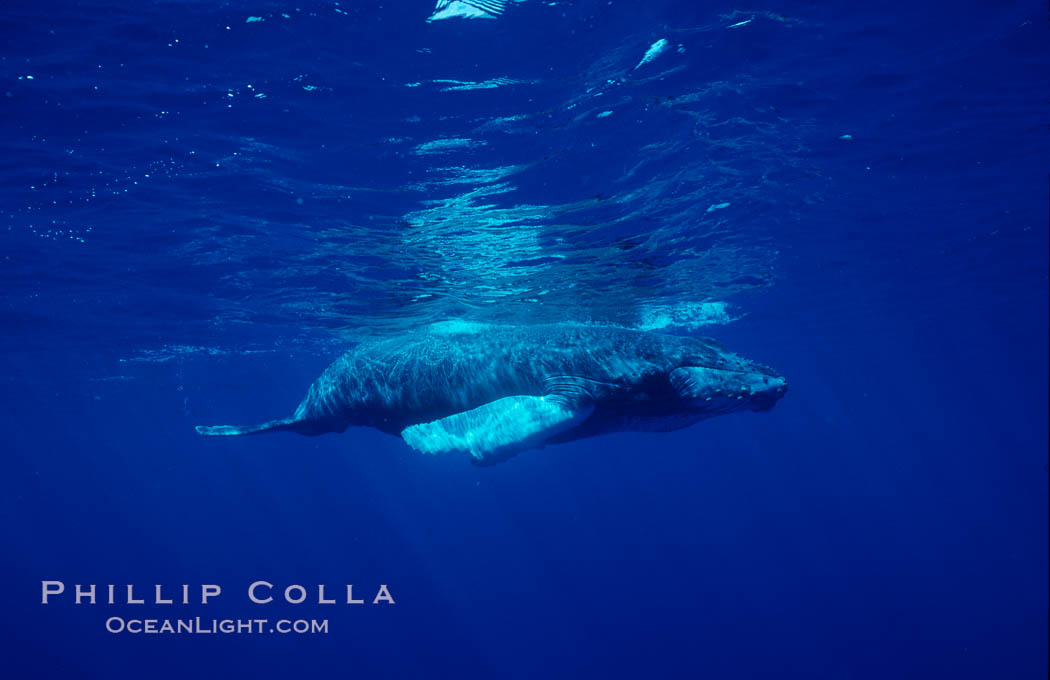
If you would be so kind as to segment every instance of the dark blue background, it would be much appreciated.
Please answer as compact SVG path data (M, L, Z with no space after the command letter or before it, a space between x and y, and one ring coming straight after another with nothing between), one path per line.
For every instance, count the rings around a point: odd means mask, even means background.
M4 464L0 487L4 664L12 677L150 677L256 675L529 677L548 676L1047 677L1047 398L1047 180L1045 7L1035 3L864 3L862 7L759 3L746 13L709 3L522 3L497 21L424 22L430 5L404 2L394 6L317 4L312 21L279 4L8 4L0 13L3 151L0 160ZM718 195L691 186L684 203L703 209L728 194L743 211L721 236L765 257L725 293L742 319L704 332L789 376L789 395L769 413L732 415L669 435L622 434L529 452L492 469L416 455L396 439L361 429L313 440L289 435L216 441L197 438L194 423L254 422L285 415L340 347L340 328L399 318L396 256L345 261L369 272L369 287L350 291L339 276L289 275L282 266L371 237L349 225L380 223L387 234L411 231L398 220L427 201L426 190L400 191L437 163L385 138L469 136L470 121L529 110L529 133L474 153L478 164L536 163L518 178L518 203L556 204L625 191L619 177L639 146L690 134L669 116L642 127L585 128L568 106L587 84L602 81L600 56L622 53L627 73L650 42L664 35L686 46L683 69L634 88L609 121L650 115L660 98L698 91L719 80L751 84L742 95L706 105L718 120L740 117L770 131L747 157L736 141L707 159L661 161L683 178L715 163L731 163L741 186L721 178ZM329 618L329 636L113 636L102 622L129 607L39 605L40 580L74 583L221 584L225 594L209 607L172 607L169 616ZM245 589L256 578L280 584L389 584L397 606L248 606ZM446 95L402 84L456 76L477 81L503 76L544 83ZM627 260L603 280L606 300L636 294ZM610 208L682 219L664 196ZM612 240L643 230L640 217L593 237ZM377 189L343 204L328 183ZM246 138L268 146L241 164L231 154ZM322 295L346 307L286 309ZM686 302L717 294L709 282L681 294ZM567 292L547 316L571 318ZM654 246L646 262L684 257ZM248 82L271 93L265 100L244 93ZM303 91L304 73L323 89Z

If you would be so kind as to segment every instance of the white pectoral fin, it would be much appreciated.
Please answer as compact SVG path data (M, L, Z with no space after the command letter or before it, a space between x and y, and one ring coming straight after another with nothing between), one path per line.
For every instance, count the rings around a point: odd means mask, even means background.
M426 454L451 453L468 453L478 462L489 462L502 459L518 451L539 445L549 438L579 424L592 413L593 404L567 406L564 400L533 396L514 396L502 398L474 409L431 422L411 426L402 431L402 438L413 448Z

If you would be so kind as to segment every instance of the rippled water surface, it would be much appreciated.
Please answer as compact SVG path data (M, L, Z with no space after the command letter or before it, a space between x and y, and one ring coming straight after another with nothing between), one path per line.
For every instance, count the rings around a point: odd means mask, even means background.
M747 297L784 283L786 269L819 264L829 252L862 278L888 250L920 262L973 246L995 252L1006 240L1039 244L1041 221L1023 204L980 196L1008 163L1033 162L1045 139L1024 115L1032 106L1039 29L1022 5L982 20L978 14L936 17L916 8L733 10L711 6L513 3L498 20L425 21L426 5L181 3L131 8L66 8L40 22L28 6L7 12L5 58L6 314L12 327L44 337L123 335L142 352L180 343L229 350L257 344L260 325L270 328L263 342L311 343L335 333L339 341L451 317L479 320L561 320L688 328L745 314ZM966 270L938 272L926 285L965 285ZM986 64L980 55L987 49L1010 50L1010 62ZM1045 183L1035 177L1013 190L1045 193ZM983 137L980 154L970 148L976 128Z

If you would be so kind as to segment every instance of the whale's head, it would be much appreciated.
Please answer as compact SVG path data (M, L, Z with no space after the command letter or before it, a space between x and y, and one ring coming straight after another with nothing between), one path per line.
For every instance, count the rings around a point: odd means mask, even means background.
M763 411L771 409L779 399L786 395L788 380L772 371L767 372L759 372L747 373L747 378L742 381L748 390L748 406L753 411Z
M681 397L687 399L692 409L708 416L744 410L761 411L769 410L786 394L787 382L785 378L766 366L740 359L729 368L692 367L677 369L671 373L671 380Z

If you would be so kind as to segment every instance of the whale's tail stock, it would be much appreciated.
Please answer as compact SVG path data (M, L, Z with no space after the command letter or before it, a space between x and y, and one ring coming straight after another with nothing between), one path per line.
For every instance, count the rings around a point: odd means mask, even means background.
M206 436L234 436L256 434L285 430L286 431L301 432L302 421L296 418L285 418L266 422L261 424L244 426L230 425L205 426L199 425L195 427L197 433Z

